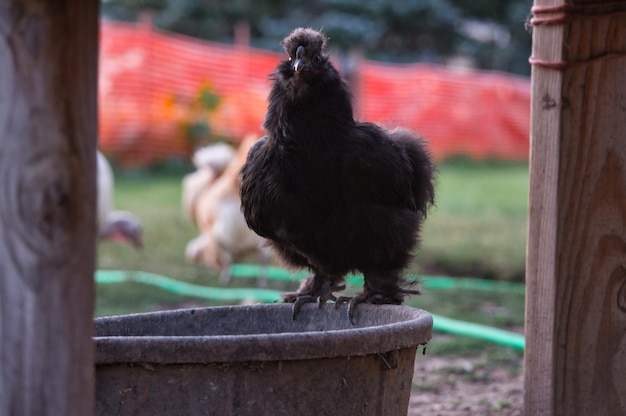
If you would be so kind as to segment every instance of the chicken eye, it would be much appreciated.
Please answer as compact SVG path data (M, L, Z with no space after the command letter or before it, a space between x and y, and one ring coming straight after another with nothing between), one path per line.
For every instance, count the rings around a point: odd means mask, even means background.
M318 64L322 62L322 58L321 55L317 54L316 54L313 59L314 59L314 62Z

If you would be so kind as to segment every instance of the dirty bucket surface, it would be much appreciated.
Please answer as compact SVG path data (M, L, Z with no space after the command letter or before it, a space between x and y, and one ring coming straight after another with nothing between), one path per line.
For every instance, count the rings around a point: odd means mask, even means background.
M95 320L96 367L96 414L103 415L372 415L401 415L407 413L416 347L431 340L432 318L427 312L409 307L386 305L358 305L353 326L348 320L345 305L336 310L331 303L319 309L313 304L305 305L294 321L291 317L291 304L271 304L200 308L100 318Z

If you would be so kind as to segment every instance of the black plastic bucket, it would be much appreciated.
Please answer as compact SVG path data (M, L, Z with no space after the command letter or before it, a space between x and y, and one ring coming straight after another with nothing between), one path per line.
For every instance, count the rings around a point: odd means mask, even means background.
M271 304L190 309L100 318L95 320L96 368L96 415L402 415L407 413L417 345L428 343L432 334L432 317L425 311L403 306L361 304L357 308L355 326L350 323L344 306L336 310L331 303L319 309L313 304L305 305L295 320L291 318L291 304Z

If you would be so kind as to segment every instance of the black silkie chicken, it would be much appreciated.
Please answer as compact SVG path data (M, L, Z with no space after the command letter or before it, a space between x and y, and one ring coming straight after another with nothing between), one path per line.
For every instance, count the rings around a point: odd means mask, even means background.
M309 269L314 273L302 282L297 292L283 295L284 301L294 303L293 314L294 319L303 303L335 301L337 305L347 302L349 319L354 323L354 310L358 303L401 304L407 294L418 294L418 290L408 289L402 275L416 246L421 223L434 199L433 177L435 169L424 142L407 130L388 131L376 124L354 121L350 91L325 52L327 40L322 33L311 29L298 28L280 43L290 58L279 64L272 76L273 84L264 126L268 133L253 146L241 171L241 191L242 210L250 228L269 241L277 255L293 267ZM344 276L351 271L362 271L365 280L363 293L351 298L334 296L332 292L345 289Z

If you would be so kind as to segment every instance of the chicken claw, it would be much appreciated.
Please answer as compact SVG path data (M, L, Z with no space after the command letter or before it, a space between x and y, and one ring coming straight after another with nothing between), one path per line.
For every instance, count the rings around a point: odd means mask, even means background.
M347 311L348 317L352 325L355 325L354 317L356 305L360 303L364 303L368 302L368 296L364 294L362 294L352 297L346 296L342 296L338 297L335 301L335 309L339 308L341 304L346 303L348 304Z
M293 303L292 314L292 319L295 319L303 305L307 303L318 303L318 308L321 308L328 300L335 301L338 299L332 292L338 290L343 290L347 287L344 285L330 285L326 280L317 290L313 290L300 292L295 292L285 293L283 296L284 303Z
M292 320L295 320L297 315L299 314L302 305L303 305L307 303L313 303L318 301L318 297L310 295L305 295L301 296L297 296L294 302L293 301L292 314Z

